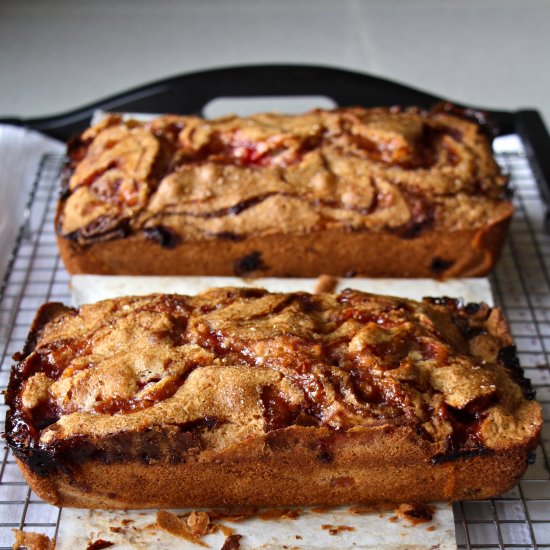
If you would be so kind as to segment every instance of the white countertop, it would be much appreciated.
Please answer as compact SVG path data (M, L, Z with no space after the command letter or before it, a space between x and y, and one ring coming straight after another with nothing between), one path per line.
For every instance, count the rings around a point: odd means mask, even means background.
M464 103L495 108L537 107L550 122L550 75L548 56L550 49L550 3L546 0L363 0L251 0L158 0L152 3L145 0L27 0L1 0L0 11L0 116L36 116L61 112L147 82L188 71L217 66L246 63L283 62L326 64L367 72L403 82Z

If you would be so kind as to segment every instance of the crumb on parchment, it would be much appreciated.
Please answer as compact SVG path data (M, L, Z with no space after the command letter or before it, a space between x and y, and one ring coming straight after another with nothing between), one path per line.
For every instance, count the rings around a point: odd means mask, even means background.
M22 531L19 529L13 529L15 540L13 545L13 549L16 550L23 546L31 550L55 550L55 540L43 534L30 531Z

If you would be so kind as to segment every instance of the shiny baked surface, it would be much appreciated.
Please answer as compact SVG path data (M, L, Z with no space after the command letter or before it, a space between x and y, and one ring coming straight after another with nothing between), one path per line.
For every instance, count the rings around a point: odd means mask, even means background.
M48 448L154 430L165 430L158 442L160 457L181 460L188 451L217 451L264 434L292 426L321 427L339 432L386 425L409 428L413 437L424 443L435 461L492 449L499 450L532 442L540 428L540 409L518 365L504 319L498 309L476 304L463 305L452 299L429 299L419 302L347 290L339 294L271 293L260 289L225 288L208 290L194 297L170 295L119 298L73 309L57 304L45 305L39 314L26 349L13 369L9 390L8 442L17 449Z
M395 109L344 108L332 111L317 110L301 115L262 114L244 118L235 117L207 120L191 116L163 116L146 123L111 115L82 134L69 149L70 161L65 179L65 193L58 223L58 233L81 244L139 234L168 247L184 241L220 238L236 240L249 236L278 233L297 234L333 228L391 232L412 238L426 229L441 226L449 231L482 227L502 217L510 209L505 182L493 158L489 141L476 123L445 112L402 111Z

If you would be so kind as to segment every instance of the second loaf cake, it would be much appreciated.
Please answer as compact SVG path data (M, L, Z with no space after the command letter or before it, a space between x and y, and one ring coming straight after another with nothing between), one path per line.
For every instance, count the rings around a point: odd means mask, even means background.
M429 299L419 302L346 290L339 294L272 294L260 289L213 289L195 296L156 295L108 300L76 309L49 303L40 309L25 347L12 371L8 391L7 441L33 491L55 505L101 508L321 505L488 498L510 489L524 472L542 425L540 408L518 364L501 310L477 304L463 305L451 299Z
M418 277L480 276L489 272L498 257L513 209L507 194L506 182L493 158L490 144L479 124L447 112L389 109L344 108L331 111L317 110L298 116L271 114L206 120L192 116L162 116L146 123L111 115L72 142L56 219L58 242L63 260L70 273L186 275L303 276L360 274L365 276Z

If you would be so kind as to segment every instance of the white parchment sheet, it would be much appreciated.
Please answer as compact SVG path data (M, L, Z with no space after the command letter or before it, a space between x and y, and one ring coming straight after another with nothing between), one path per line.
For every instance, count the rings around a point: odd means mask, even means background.
M456 548L453 513L451 505L437 503L433 521L415 526L400 518L396 520L394 511L352 514L346 506L322 512L303 509L298 518L265 520L257 516L236 523L222 522L243 536L240 542L241 549L265 548L270 549L296 548L303 549L352 548L385 550L396 549L433 549L444 550ZM190 549L199 547L191 542L155 528L156 510L128 511L106 511L63 509L58 536L58 546L60 550L83 548L91 541L101 539L113 542L116 549ZM71 283L73 306L117 296L158 292L194 294L212 286L247 286L264 287L272 291L314 291L317 279L277 279L273 278L246 280L230 277L135 277L79 275L73 277ZM336 291L349 287L371 292L419 299L425 296L445 296L462 297L466 302L479 301L494 303L488 279L465 279L440 282L427 279L406 280L400 279L339 279ZM221 548L226 536L218 531L201 539L212 548ZM326 526L343 526L348 528L332 536Z

